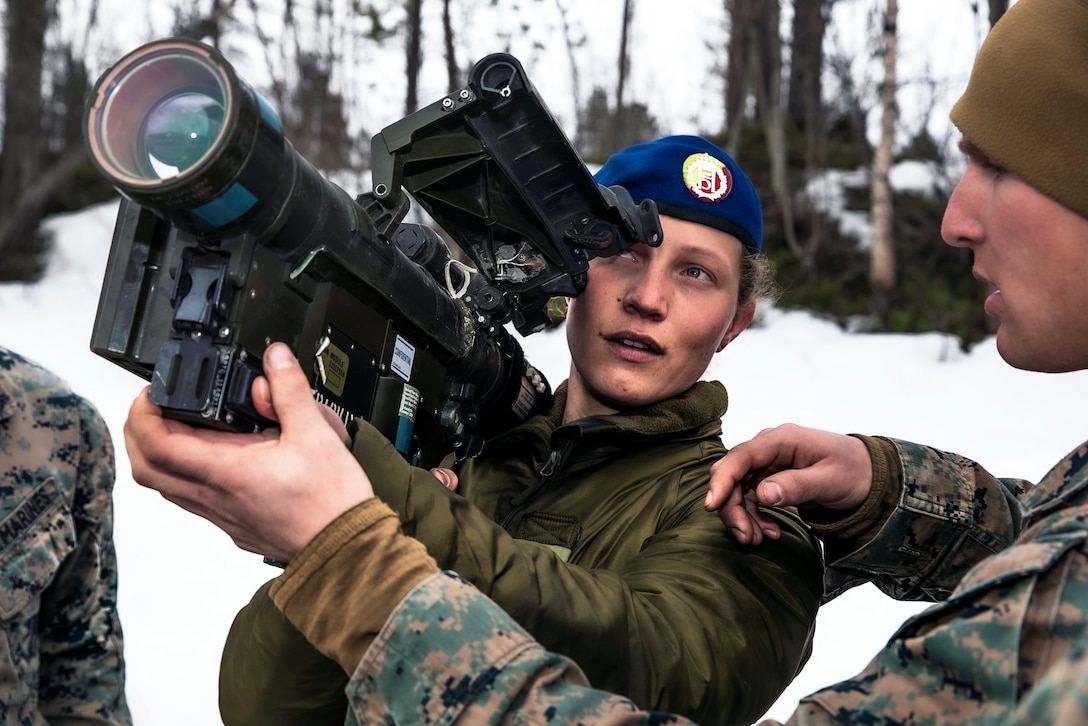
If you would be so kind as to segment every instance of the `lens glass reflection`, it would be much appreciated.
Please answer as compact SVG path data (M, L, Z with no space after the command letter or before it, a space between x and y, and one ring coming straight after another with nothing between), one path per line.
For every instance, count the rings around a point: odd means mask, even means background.
M178 175L194 165L214 146L222 130L224 121L224 105L211 96L200 92L182 92L163 99L150 110L144 119L138 141L141 148L141 155L158 178L167 178Z

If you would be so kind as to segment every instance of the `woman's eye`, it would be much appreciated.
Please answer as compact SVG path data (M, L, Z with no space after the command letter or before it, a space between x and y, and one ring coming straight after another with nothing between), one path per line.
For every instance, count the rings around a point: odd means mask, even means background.
M683 274L688 277L695 279L703 279L708 280L712 279L711 275L705 269L697 267L690 267L685 269Z

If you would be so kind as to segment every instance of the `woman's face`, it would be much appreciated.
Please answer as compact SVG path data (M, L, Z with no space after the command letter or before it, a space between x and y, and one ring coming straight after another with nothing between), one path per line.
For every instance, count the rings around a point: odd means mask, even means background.
M744 247L738 239L724 232L692 222L661 216L664 242L656 249L639 243L622 255L592 260L584 293L571 302L566 325L572 360L565 421L651 404L683 393L701 377L713 356L752 322L754 303L738 311L737 298Z

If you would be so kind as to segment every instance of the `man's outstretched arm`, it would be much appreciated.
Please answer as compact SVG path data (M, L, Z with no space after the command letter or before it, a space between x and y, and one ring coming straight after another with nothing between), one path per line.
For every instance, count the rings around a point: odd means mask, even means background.
M352 676L346 689L349 705L360 723L445 723L460 719L466 723L691 724L685 717L639 710L629 699L589 688L583 674L571 660L546 650L496 604L455 573L440 572L418 542L401 534L396 514L374 498L345 513L317 536L296 558L271 588L271 598L305 637ZM351 579L341 576L348 571L355 573Z

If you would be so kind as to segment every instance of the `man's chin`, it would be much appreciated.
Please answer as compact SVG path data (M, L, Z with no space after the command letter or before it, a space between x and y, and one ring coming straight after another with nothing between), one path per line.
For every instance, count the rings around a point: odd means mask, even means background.
M1010 340L1011 336L1007 330L999 329L996 338L996 345L998 353L1007 364L1016 369L1033 372L1048 373L1064 373L1088 368L1088 360L1080 361L1068 356L1060 355L1051 355L1045 350L1037 346L1029 344L1023 344L1018 341Z
M1013 342L1009 341L1010 336L1007 331L999 327L996 337L996 347L1000 356L1008 365L1021 370L1034 370L1031 361L1026 358L1020 348Z

